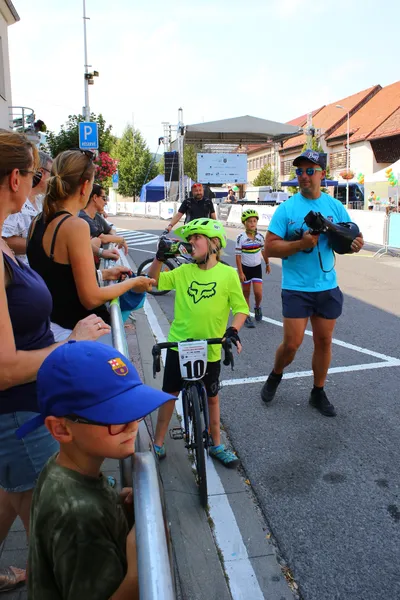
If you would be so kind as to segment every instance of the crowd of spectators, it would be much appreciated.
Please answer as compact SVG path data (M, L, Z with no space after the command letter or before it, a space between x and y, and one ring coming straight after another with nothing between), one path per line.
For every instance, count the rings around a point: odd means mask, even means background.
M2 230L0 272L0 545L18 515L29 537L32 497L36 506L34 490L41 472L52 456L59 490L64 478L82 485L90 477L100 477L101 462L107 456L117 458L121 455L122 434L130 433L130 453L138 420L168 398L149 388L143 393L146 400L142 407L139 393L134 398L135 410L125 412L129 391L141 384L133 366L110 347L96 341L110 332L110 318L106 303L130 290L144 292L150 290L154 281L145 277L132 278L129 268L116 266L99 270L98 258L102 256L117 260L120 251L127 252L126 244L102 215L106 201L106 191L94 183L96 169L92 152L72 150L63 152L53 160L20 134L0 132L0 226ZM32 547L37 550L37 531L31 540L29 581L42 583L29 587L29 598L52 599L131 598L136 566L134 532L117 543L112 534L99 537L105 556L120 551L120 579L102 587L101 580L94 592L93 579L66 582L63 575L68 572L73 581L75 572L88 570L75 562L89 556L97 541L88 537L85 553L72 552L74 547L82 549L82 523L78 520L61 543L69 545L70 565L50 564L54 554L64 555L58 539L47 532L54 545L45 560L43 547L38 549L47 568L47 578L36 572L36 562L32 558ZM0 570L0 592L14 589L26 579L26 569L11 566ZM74 387L74 375L88 356L92 357L81 389ZM103 494L94 486L103 502L119 504L106 486ZM109 358L95 369L93 359L103 347ZM60 518L75 507L65 499ZM46 511L56 510L57 496L53 494ZM58 421L51 426L44 418L57 413ZM104 248L109 243L116 244L120 250ZM95 566L98 574L103 572L100 560ZM112 287L101 285L108 280L116 282ZM93 394L94 381L99 385L98 394ZM102 404L103 420L96 416ZM87 402L77 406L77 399L86 398ZM122 391L113 393L123 379ZM60 460L62 443L67 450ZM111 436L99 442L102 433ZM59 385L60 376L64 377L64 387ZM46 405L51 390L53 397ZM129 500L129 490L124 499Z

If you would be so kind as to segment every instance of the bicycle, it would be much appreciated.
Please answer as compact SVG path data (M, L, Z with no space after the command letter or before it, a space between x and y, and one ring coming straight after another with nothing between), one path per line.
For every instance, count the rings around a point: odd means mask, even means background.
M190 254L177 254L169 256L164 260L162 265L161 272L170 271L174 269L179 267L184 264L188 264L194 262ZM149 258L142 262L138 268L137 276L146 275L153 261L153 258ZM157 287L153 287L149 293L154 296L161 296L166 294L171 290L158 290ZM176 243L184 245L184 243L180 240L175 239ZM168 230L164 230L161 237L169 233ZM221 260L221 263L226 265L228 264Z
M170 430L171 439L184 439L187 450L193 458L196 471L196 481L199 491L201 505L206 509L208 501L205 454L209 455L209 448L212 444L209 428L209 414L206 389L202 380L206 372L207 364L207 345L221 344L225 353L223 364L230 365L233 371L234 363L232 351L232 342L230 338L214 338L203 340L193 340L189 339L183 342L167 342L155 344L152 349L153 363L153 378L161 369L160 357L162 349L178 348L181 373L183 381L182 397L183 413L183 428L174 428Z

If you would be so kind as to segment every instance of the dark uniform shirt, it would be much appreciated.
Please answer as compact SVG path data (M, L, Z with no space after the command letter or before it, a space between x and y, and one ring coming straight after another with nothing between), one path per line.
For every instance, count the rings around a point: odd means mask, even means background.
M215 209L213 204L211 200L203 198L202 200L197 200L193 198L189 198L184 200L178 210L181 213L186 214L185 223L189 223L188 222L198 218L210 218L211 214L215 213Z
M108 235L111 231L111 227L103 217L97 212L93 220L84 210L80 210L79 217L85 220L89 224L90 230L90 234L91 238L98 237L103 234Z
M103 475L98 478L89 477L56 464L56 456L52 456L40 475L32 500L28 567L29 571L28 584L28 596L30 600L109 600L122 583L127 571L126 552L126 542L128 531L128 526L124 511L116 491L112 489Z

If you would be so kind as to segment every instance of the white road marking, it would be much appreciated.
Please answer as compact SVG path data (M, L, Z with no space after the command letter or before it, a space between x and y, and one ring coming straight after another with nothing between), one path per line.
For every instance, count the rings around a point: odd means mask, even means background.
M339 373L361 371L400 366L400 360L395 359L390 361L384 361L376 363L370 363L337 367L333 367L328 370L328 375ZM221 387L255 383L264 383L269 375L263 375L263 376L233 379L221 381ZM299 372L291 372L283 374L283 379L289 379L309 377L313 376L313 371L301 371Z
M351 350L371 356L375 358L379 358L386 361L396 361L399 359L384 354L375 352L371 350L358 346L333 338L332 343ZM283 327L283 322L279 321L263 316L262 320L271 324L281 327ZM312 336L313 334L311 330L306 330L304 335ZM250 316L254 317L254 313L250 312Z
M233 600L246 600L250 598L254 600L264 600L264 596L260 587L249 557L239 528L221 480L210 457L207 462L207 479L209 499L210 514L215 526L214 531L218 546L224 557L225 568L229 576L229 586ZM158 342L165 341L165 336L149 301L145 300L144 309L154 336ZM182 417L182 405L179 397L176 405L177 413ZM165 365L165 356L163 360Z

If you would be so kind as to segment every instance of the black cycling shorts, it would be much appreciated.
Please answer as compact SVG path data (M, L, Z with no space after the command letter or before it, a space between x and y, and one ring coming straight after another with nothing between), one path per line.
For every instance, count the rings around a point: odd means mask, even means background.
M260 265L252 266L247 266L242 264L242 269L244 274L246 278L245 282L243 282L245 285L251 283L252 281L255 283L262 283L262 267L260 263Z
M181 376L179 361L179 354L177 350L169 349L167 351L163 382L162 390L167 393L174 393L182 390L184 381ZM206 373L203 380L207 393L207 397L213 397L218 394L219 384L219 380L221 365L220 360L215 362L208 362Z

